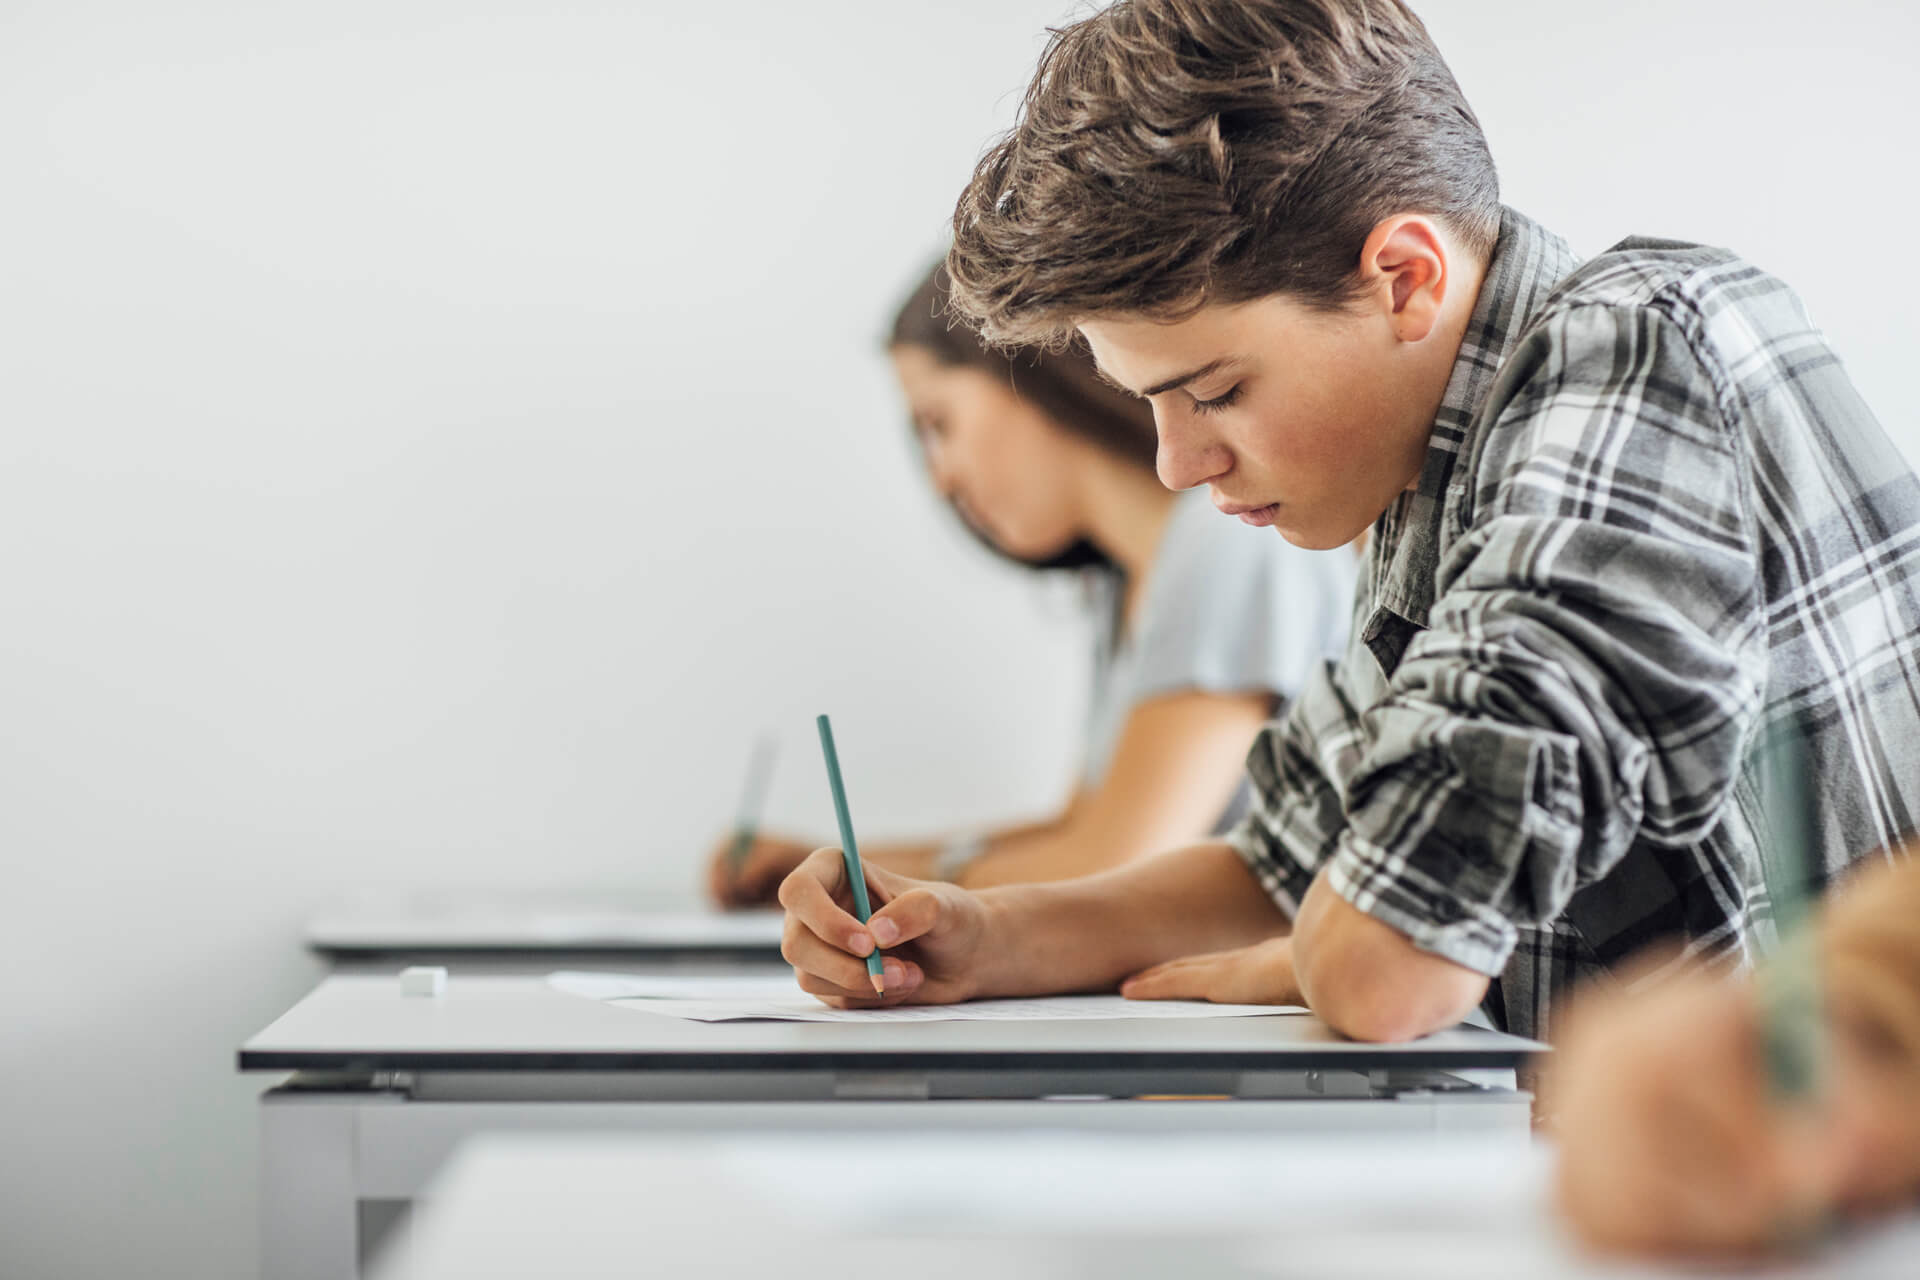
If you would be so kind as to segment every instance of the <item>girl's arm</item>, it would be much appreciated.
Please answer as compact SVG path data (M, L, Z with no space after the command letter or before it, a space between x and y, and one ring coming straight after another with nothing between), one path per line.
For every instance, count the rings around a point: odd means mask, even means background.
M1063 812L1049 819L990 832L979 856L960 871L955 881L969 887L1066 879L1118 866L1137 858L1204 838L1226 807L1242 779L1245 754L1273 705L1270 694L1181 691L1155 696L1136 705L1124 723L1107 773L1099 786L1078 792ZM816 847L815 842L763 834L736 872L727 863L728 843L723 841L709 862L709 888L714 899L727 907L773 903L781 883ZM944 844L940 842L905 842L862 847L862 858L912 879L934 879Z
M1245 755L1269 713L1272 699L1266 692L1226 694L1184 690L1156 696L1134 706L1124 724L1102 783L1082 793L1068 812L1050 824L994 835L983 854L958 874L957 882L969 888L1068 879L1112 868L1142 857L1203 838L1213 827L1242 781Z

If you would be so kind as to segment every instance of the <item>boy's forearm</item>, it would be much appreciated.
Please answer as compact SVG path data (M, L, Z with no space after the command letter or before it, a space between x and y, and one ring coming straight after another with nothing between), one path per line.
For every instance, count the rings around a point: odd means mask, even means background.
M1056 823L1005 836L996 836L985 853L966 866L954 880L962 886L979 890L1017 884L1032 884L1084 877L1117 864L1107 844L1065 823Z
M1243 946L1286 933L1290 922L1257 883L1237 854L1222 841L1183 848L1094 876L1049 884L1010 886L980 892L994 922L979 996L1012 996L1112 989L1125 976L1174 957Z

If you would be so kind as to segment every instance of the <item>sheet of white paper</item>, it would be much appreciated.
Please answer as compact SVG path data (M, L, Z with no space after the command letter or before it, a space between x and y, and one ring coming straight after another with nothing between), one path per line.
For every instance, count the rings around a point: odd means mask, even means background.
M803 996L789 1000L740 1002L701 1000L622 1000L610 1002L624 1008L706 1022L757 1020L860 1023L865 1022L1004 1021L1052 1021L1222 1018L1306 1013L1304 1007L1224 1005L1195 1002L1131 1001L1115 995L980 1000L956 1005L909 1005L875 1009L831 1009Z
M760 975L646 976L564 971L551 974L548 980L556 989L644 1012L706 1022L761 1020L820 1022L1045 1021L1222 1018L1306 1013L1298 1006L1212 1004L1182 1001L1130 1001L1116 995L1084 995L1018 999L989 999L954 1005L915 1005L878 1009L829 1009L796 988L790 977Z

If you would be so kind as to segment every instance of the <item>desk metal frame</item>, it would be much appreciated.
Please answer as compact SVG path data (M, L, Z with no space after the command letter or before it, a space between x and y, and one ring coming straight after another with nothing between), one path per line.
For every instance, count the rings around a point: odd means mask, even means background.
M1111 1132L1500 1132L1527 1141L1531 1099L1515 1087L1514 1065L1536 1046L1485 1032L1437 1038L1433 1050L1342 1041L1314 1023L1226 1019L1250 1025L1148 1023L1031 1024L1013 1031L981 1023L927 1023L908 1028L785 1023L687 1024L579 1002L528 978L454 977L446 1002L401 1000L390 978L333 977L239 1052L240 1069L295 1073L262 1095L260 1139L263 1274L270 1280L353 1280L380 1239L405 1228L408 1209L455 1146L472 1135L497 1131L830 1132L1065 1129Z

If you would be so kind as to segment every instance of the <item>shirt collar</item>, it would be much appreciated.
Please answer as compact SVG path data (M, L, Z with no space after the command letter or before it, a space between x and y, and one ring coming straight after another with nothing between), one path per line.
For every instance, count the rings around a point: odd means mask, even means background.
M1565 241L1512 209L1503 207L1498 236L1435 420L1424 465L1415 488L1403 494L1375 524L1369 556L1376 618L1367 627L1369 645L1373 645L1381 608L1420 628L1425 628L1433 600L1442 538L1445 500L1467 433L1500 367L1534 311L1579 261ZM1374 648L1389 669L1398 662L1398 651L1388 657Z

